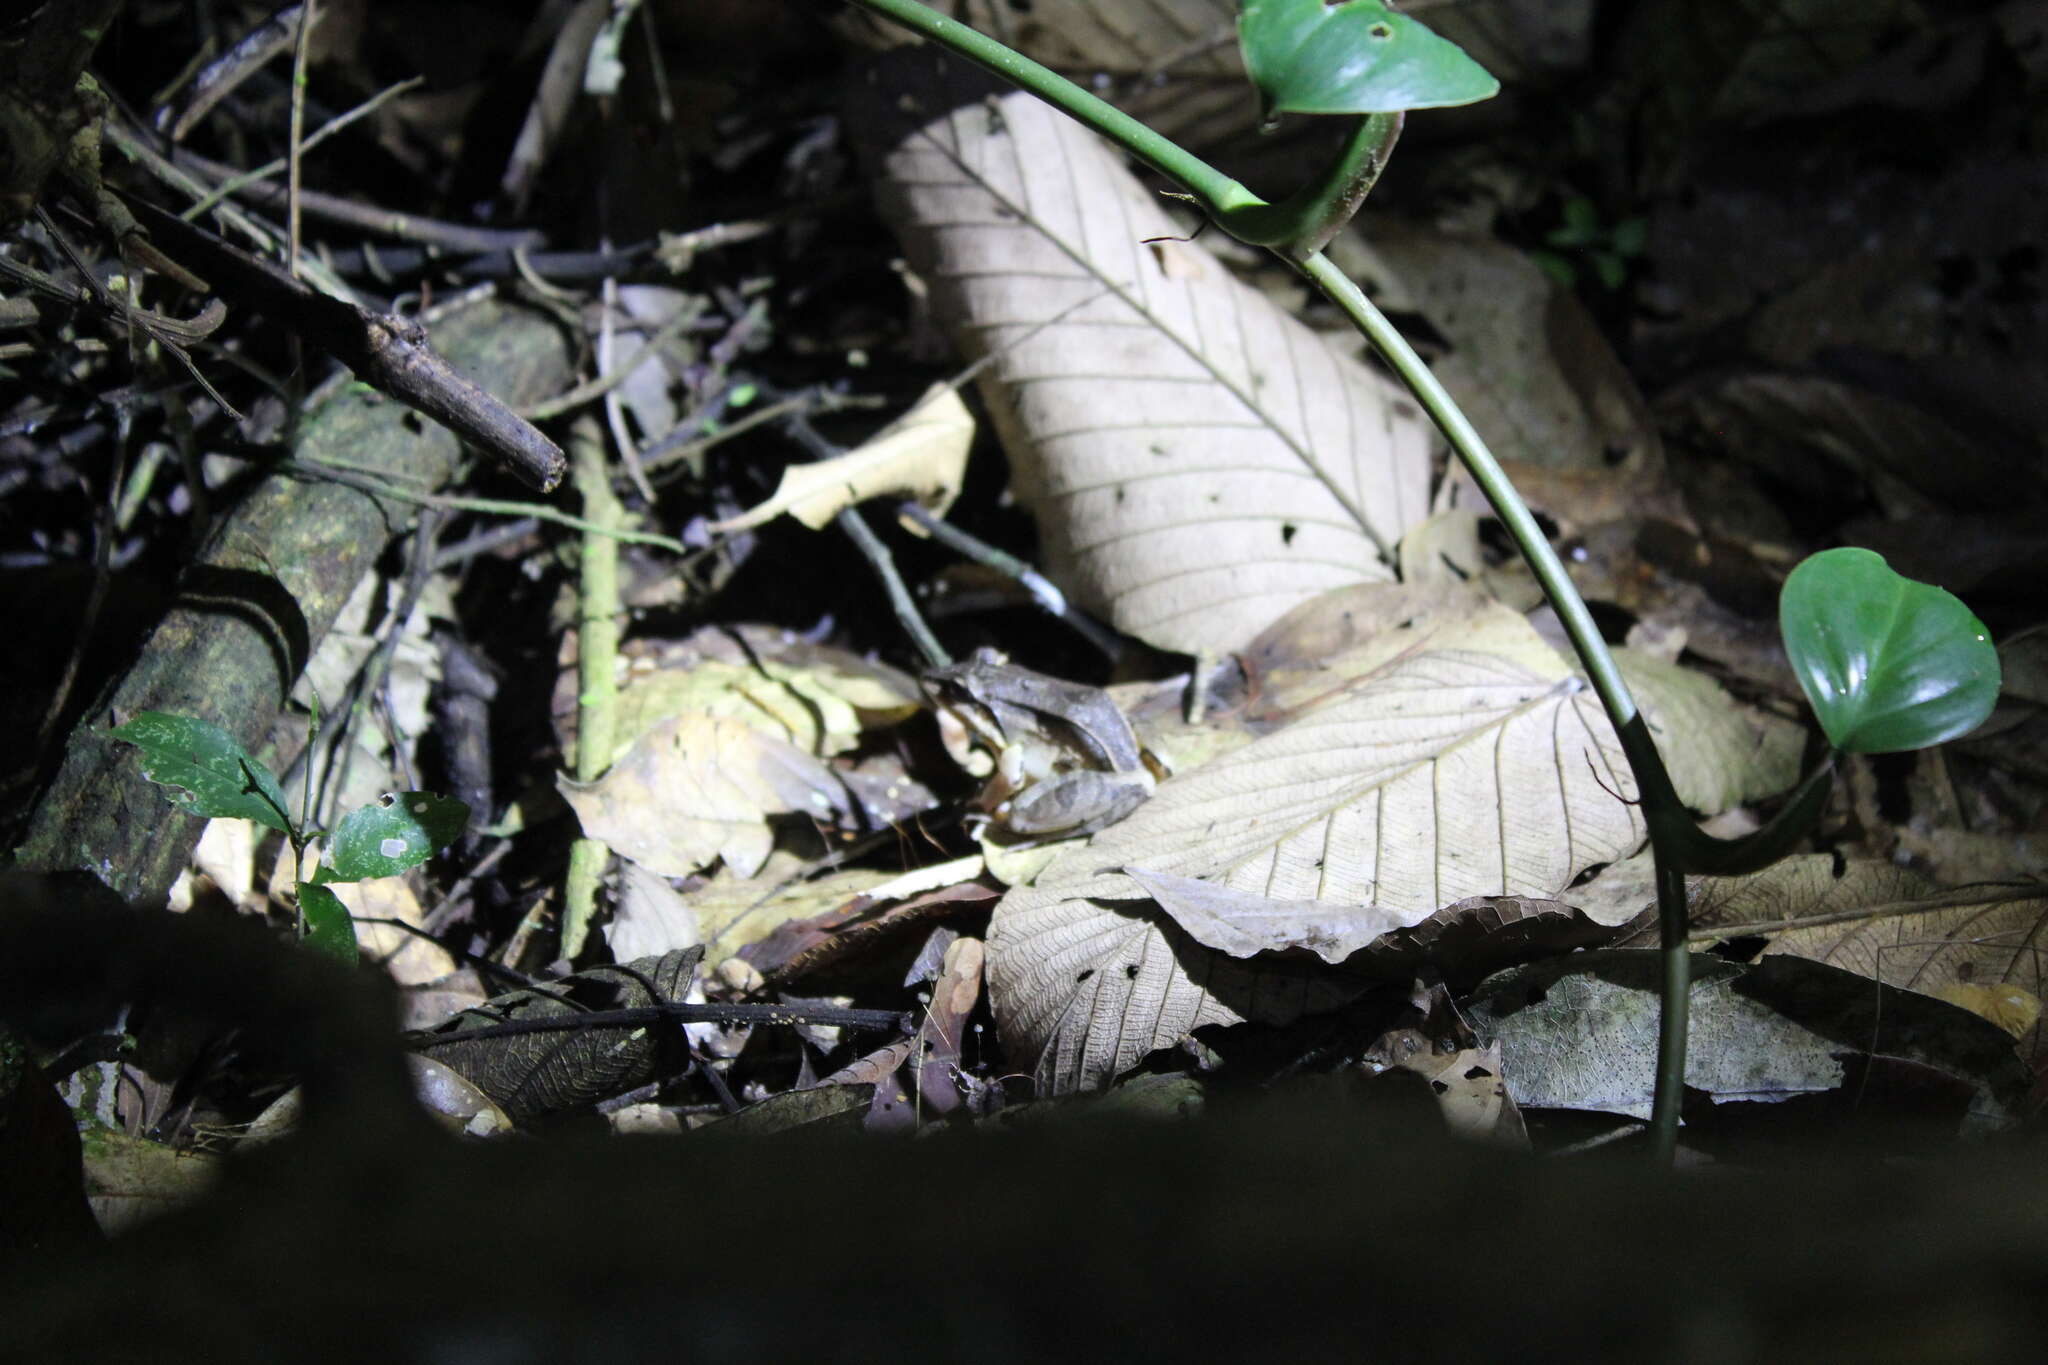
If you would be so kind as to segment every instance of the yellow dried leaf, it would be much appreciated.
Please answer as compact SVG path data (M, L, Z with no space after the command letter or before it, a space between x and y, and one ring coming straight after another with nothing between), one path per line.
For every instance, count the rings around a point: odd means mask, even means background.
M939 384L885 433L836 458L787 468L775 493L763 503L738 516L712 525L713 532L728 533L761 525L786 512L814 531L824 528L842 510L866 499L888 495L911 497L936 514L943 515L959 492L974 431L974 420L956 391Z

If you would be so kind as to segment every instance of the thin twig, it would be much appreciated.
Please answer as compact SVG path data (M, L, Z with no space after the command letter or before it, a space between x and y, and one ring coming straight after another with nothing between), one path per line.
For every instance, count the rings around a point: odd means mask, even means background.
M645 362L655 357L693 323L702 311L702 303L694 300L691 305L682 308L626 360L605 371L600 364L600 374L558 396L519 410L520 415L532 421L546 420L608 395L627 379ZM646 494L652 500L651 488Z
M668 550L694 561L705 552L674 538L648 532L599 528L586 520L545 504L434 493L394 483L368 471L366 467L334 461L305 461L296 459L278 462L276 470L305 477L324 479L376 495L415 504L484 514L526 518L552 523L582 532L598 532L623 543L644 544Z
M317 0L304 0L295 46L287 150L288 167L287 186L287 272L294 280L299 277L301 162L305 94L307 82L307 56L311 29L316 20Z
M606 425L618 450L625 472L647 506L655 505L656 497L641 463L639 450L626 426L623 407L614 388L605 390L602 401ZM607 277L602 284L602 307L598 341L598 367L601 374L612 371L618 309L618 283L616 277ZM609 247L609 241L601 241L601 247Z
M479 253L545 246L546 236L536 229L492 229L412 215L313 190L303 190L299 198L305 213L330 221L395 238L435 245L454 251ZM179 147L172 162L183 171L188 184L195 172L216 183L239 175L239 170ZM263 180L242 187L236 197L273 209L282 206L288 191Z
M422 84L425 77L414 76L389 87L323 125L307 138L297 149L306 153L353 123L373 112L391 99ZM293 163L291 157L280 157L223 181L204 197L183 211L181 216L192 222L219 203L247 186L266 180L279 172L291 169Z
M1044 610L1066 623L1113 662L1121 658L1126 648L1118 635L1072 605L1064 593L1026 562L952 525L914 500L905 500L896 507L899 517L915 523L936 540L968 558L1004 574L1021 584Z
M203 68L193 80L190 91L180 106L159 107L154 120L155 126L174 142L181 141L208 112L264 65L293 45L295 32L303 24L299 6L290 6L268 17Z
M953 660L925 622L888 549L854 506L839 511L834 522L868 561L881 580L897 618L930 667L945 667ZM785 418L784 429L817 460L828 460L845 451L825 438L812 427L807 416L798 411Z

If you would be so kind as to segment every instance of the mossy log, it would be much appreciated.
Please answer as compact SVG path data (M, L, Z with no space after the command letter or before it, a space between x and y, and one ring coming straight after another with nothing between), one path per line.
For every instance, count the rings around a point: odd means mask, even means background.
M173 811L162 790L143 779L133 751L107 737L111 726L141 710L159 710L211 720L258 754L307 660L385 544L409 525L416 508L348 486L279 474L261 481L221 522L180 583L174 604L145 640L131 669L110 683L70 733L61 766L35 807L17 856L25 868L88 871L131 902L160 903L189 857L203 822ZM461 445L450 432L374 392L351 385L306 418L293 454L301 461L344 460L358 470L434 490L451 481L461 464ZM455 366L510 404L528 403L568 385L569 343L546 315L494 301L457 313L434 327L435 347Z

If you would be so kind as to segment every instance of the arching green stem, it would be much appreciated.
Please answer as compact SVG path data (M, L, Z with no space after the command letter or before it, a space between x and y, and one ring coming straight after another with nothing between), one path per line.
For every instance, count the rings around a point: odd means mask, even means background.
M1349 139L1322 176L1279 202L1231 209L1214 215L1220 227L1241 241L1267 247L1297 263L1320 250L1348 223L1375 184L1401 133L1405 114L1398 112L1364 115L1357 122Z
M1832 783L1832 760L1815 769L1776 820L1742 840L1721 840L1700 830L1676 792L1656 744L1589 611L1557 555L1482 438L1414 350L1361 290L1320 253L1296 265L1366 336L1440 428L1518 546L1557 615L1618 736L1634 776L1655 860L1663 976L1657 1084L1653 1100L1652 1134L1657 1156L1667 1162L1675 1149L1688 1027L1690 970L1684 878L1688 872L1733 873L1763 867L1788 851L1818 817Z

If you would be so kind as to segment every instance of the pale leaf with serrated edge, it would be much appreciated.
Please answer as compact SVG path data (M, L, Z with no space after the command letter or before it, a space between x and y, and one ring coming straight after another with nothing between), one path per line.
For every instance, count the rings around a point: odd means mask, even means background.
M1395 386L1231 276L1199 243L1184 242L1160 203L1093 134L1025 95L1000 95L973 69L917 51L892 53L848 117L878 161L878 200L930 292L935 316L970 357L990 359L980 381L1012 468L1013 491L1038 523L1046 572L1080 603L1157 646L1186 651L1235 649L1291 606L1336 586L1391 578L1389 558L1404 529L1426 514L1432 432L1419 410Z
M871 498L888 495L911 498L936 515L943 516L959 492L975 430L973 418L954 388L936 385L900 421L883 434L836 458L787 467L773 496L737 517L713 524L710 529L724 534L761 525L786 512L812 530L823 530L844 509Z
M1012 890L998 907L989 934L989 991L1007 1045L1054 1091L1094 1087L1203 1025L1283 1021L1345 999L1355 986L1290 960L1236 959L1204 947L1167 917L1126 869L1197 879L1255 897L1374 907L1412 923L1470 895L1555 897L1589 866L1625 857L1645 833L1625 759L1596 699L1520 617L1496 605L1463 620L1434 622L1426 641L1333 693L1330 702L1209 765L1169 780L1129 818L1055 860L1032 887ZM1666 745L1682 751L1690 734L1673 729Z

